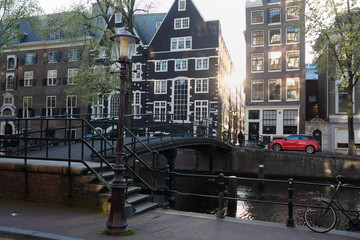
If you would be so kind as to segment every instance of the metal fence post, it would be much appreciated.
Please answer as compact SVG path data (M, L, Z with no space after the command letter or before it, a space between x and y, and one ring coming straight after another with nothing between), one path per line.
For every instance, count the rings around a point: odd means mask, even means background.
M165 174L166 174L165 181L166 185L165 190L165 196L164 207L165 209L169 209L170 207L169 197L170 191L169 193L170 183L170 169L169 165L166 165Z
M294 222L293 213L293 186L294 180L291 178L289 178L288 183L288 193L289 197L288 204L288 213L287 226L289 227L293 227L295 226Z
M219 194L218 198L219 208L217 212L217 218L221 219L225 218L224 213L224 174L222 173L220 174L219 175Z

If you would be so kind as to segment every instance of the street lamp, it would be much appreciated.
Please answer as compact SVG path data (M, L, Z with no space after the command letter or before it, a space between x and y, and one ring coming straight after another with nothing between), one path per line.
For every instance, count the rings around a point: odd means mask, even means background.
M124 138L123 134L124 130L125 95L125 83L127 76L126 67L133 55L135 44L140 40L125 29L121 33L113 35L110 39L114 42L117 60L120 64L120 100L118 116L117 135L117 147L115 164L114 169L114 173L115 175L113 181L110 186L111 188L111 205L109 217L106 226L105 233L109 235L118 235L127 231L127 223L125 213L125 196L126 184L124 176L125 168L123 157L123 148Z

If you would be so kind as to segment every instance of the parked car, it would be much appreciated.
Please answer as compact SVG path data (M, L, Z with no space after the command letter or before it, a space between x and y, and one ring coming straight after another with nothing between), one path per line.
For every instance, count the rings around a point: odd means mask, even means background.
M294 150L305 151L310 154L313 154L321 150L321 148L319 142L311 137L312 136L302 135L291 135L283 139L280 139L271 141L269 145L269 149L272 149L276 151L287 150Z

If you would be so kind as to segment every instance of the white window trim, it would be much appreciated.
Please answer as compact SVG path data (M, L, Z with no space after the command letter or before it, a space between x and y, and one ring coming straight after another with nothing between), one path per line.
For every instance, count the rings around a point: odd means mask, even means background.
M269 29L268 32L268 45L271 46L278 46L282 44L282 33L281 28L272 28L274 29ZM273 44L271 43L270 32L272 30L280 30L280 43L278 44Z
M14 91L14 83L15 73L6 73L5 86L5 91ZM13 79L13 88L9 88L8 83L8 79L11 75Z
M133 63L133 70L136 70L137 72L133 72L132 81L141 81L142 79L142 64L140 63ZM140 66L140 70L138 72L137 68L139 66ZM139 76L139 77L136 76L140 75Z
M300 63L301 65L300 58L300 50L292 50L290 51L286 51L286 71L299 71L300 69ZM291 52L298 52L299 63L299 67L295 69L288 69L288 53Z
M294 78L286 78L286 102L291 102L300 101L301 95L300 97L301 89L300 78L296 77L292 77ZM288 91L288 86L287 81L290 79L297 79L299 84L298 95L300 96L296 99L288 99L287 93Z
M184 71L188 71L188 59L179 59L175 59L174 64L174 71L177 72ZM185 68L182 68L179 70L176 69L176 63L177 61L181 61L181 64L183 60L184 60L186 61ZM183 67L182 63L181 66L182 67Z
M166 117L167 113L167 102L165 101L154 101L153 107L153 111L154 115L153 113L154 122L166 122L167 116ZM156 114L155 113L156 111L155 110L156 108L161 109L159 110L164 109L165 109L165 116L160 115L160 119L155 119ZM155 106L157 102L158 104L159 102L159 106ZM162 104L165 104L165 106L162 106Z
M279 77L279 79L268 79L268 102L281 102L282 98L282 88L281 84L282 86L282 81ZM270 81L272 81L273 80L278 80L280 83L280 99L278 100L270 100Z
M207 119L209 116L209 101L207 100L195 100L194 103L194 112L195 120L202 121L207 120ZM203 111L202 112L203 108L203 107L202 103L206 103L206 118L204 119L202 119ZM196 115L196 109L199 108L200 108L201 115L199 116ZM200 106L197 106L197 103L200 103Z
M141 103L141 91L137 90L135 91L133 91L133 99L132 103L133 117L135 119L140 119L142 118L141 113L142 106ZM137 93L139 97L139 103L135 103L135 100ZM135 107L140 109L138 114L135 114Z
M251 80L251 102L264 102L264 80L262 79L255 79ZM263 100L253 100L253 95L252 97L253 90L253 86L252 82L254 81L262 81L263 83Z
M56 101L57 103L56 98L56 96L46 96L46 115L48 117L54 116L54 114L53 110L56 109ZM55 102L55 104L54 104L55 106L54 107L50 106L47 105L48 103L48 99L51 98L55 99L54 103ZM51 110L49 115L48 112L49 114L48 110Z
M186 4L186 0L179 0L178 3L178 11L186 11L186 6L187 8ZM181 6L181 3L184 3L184 7L182 10Z
M251 73L264 73L265 64L264 53L255 53L251 54ZM253 55L257 55L260 54L263 56L263 60L262 69L264 70L258 71L253 71Z
M47 75L47 86L56 86L57 85L56 82L58 77L57 76L57 70L48 70ZM54 80L52 80L52 84L50 84L50 80L49 75L50 71L52 71L56 72L55 82L54 84ZM53 79L52 77L51 79Z
M156 60L155 63L155 72L167 72L168 70L168 60ZM162 63L165 62L166 62L166 68L164 71L162 68ZM160 70L157 70L157 66L158 62L160 65Z
M288 19L288 15L287 12L288 14L288 9L291 8L298 8L298 12L299 11L299 7L297 6L288 6L290 7L286 7L285 12L285 20L288 21L298 21L300 19L300 15L298 13L298 17L295 19Z
M119 13L115 13L114 20L115 23L122 23L122 14ZM120 16L120 21L118 21L118 19Z
M189 29L190 25L190 18L188 17L184 17L186 18L175 18L174 21L174 30ZM180 21L180 25L182 26L178 27L177 28L176 22L178 20ZM184 26L184 21L187 20L188 24L187 26Z
M195 80L195 85L194 83L195 93L209 93L209 79L207 78L198 78L196 79ZM197 89L196 81L199 80L201 81L201 89L199 92ZM203 87L205 81L207 85L207 90L205 91L203 91Z
M167 94L167 80L155 80L154 83L154 94ZM160 91L164 88L162 88L164 83L165 87L165 92ZM159 84L160 85L159 87L159 91L157 91L157 86L155 85Z
M301 40L300 37L301 36L300 34L300 30L298 27L298 42L296 42L288 43L288 34L287 30L290 29L295 28L297 27L287 27L286 30L286 35L285 33L286 37L286 45L288 45L299 44Z
M67 95L66 98L66 113L70 115L73 115L74 113L74 109L76 109L78 105L78 100L77 95ZM70 106L69 108L69 101L70 99L74 99L75 96L75 106ZM71 112L68 111L70 110Z
M282 3L281 2L281 0L277 1L279 2L269 3L268 2L267 0L266 3L267 1L267 5L274 5Z
M252 10L250 16L251 20L250 18L251 24L252 25L264 24L264 17L265 19L264 11L262 10L255 10L253 11ZM253 20L252 16L253 12L258 12L259 12L259 11L263 13L263 21L261 22L255 22L257 23L252 22L252 18Z
M339 86L342 82L342 80L336 80L335 83L335 113L338 114L347 114L347 112L339 112ZM355 88L351 89L353 90L353 94L352 95L353 99L352 99L354 104L353 105L353 113L355 113L355 103L356 105L355 98Z
M269 52L268 57L268 72L281 72L282 70L282 52ZM280 53L280 69L278 70L270 70L270 62L271 64L270 57L271 53Z
M32 96L24 96L23 99L23 117L26 118L31 117L31 115L29 111L29 108L32 108L33 99ZM28 100L27 102L29 103L29 100L30 100L31 100L31 104L29 104L27 105L29 106L25 107L25 99L27 99Z
M191 50L192 48L192 37L190 36L186 36L184 37L171 38L170 41L170 51L184 51ZM183 49L179 49L179 40L180 40L183 39L184 41L184 47ZM176 40L177 41L177 45L176 49L173 49L172 46L173 40ZM186 42L189 38L190 40L190 46L188 49L186 46Z
M71 62L75 62L79 60L78 58L79 50L77 49L70 49L68 52L68 61ZM70 52L73 52L73 58L70 58L69 55Z
M251 31L251 47L264 47L264 41L265 43L264 38L264 30L255 30ZM253 45L253 32L262 32L263 34L263 44L261 45Z
M72 81L69 80L73 77L77 77L76 76L78 73L78 68L70 68L72 69L68 69L67 76L67 84L69 85L73 85L77 84L72 80ZM73 75L75 76L71 76L70 72L77 72Z
M34 72L35 71L24 71L24 87L31 87L33 86ZM27 78L26 73L30 74L31 76L31 78ZM30 83L30 84L27 83L31 82Z
M209 61L210 63L209 57L205 57L201 58L196 58L195 61L195 70L209 70ZM207 60L207 67L205 68L202 66L204 65L203 62L205 60ZM201 68L198 68L197 61L201 61Z
M6 70L15 70L17 67L17 59L16 55L7 55ZM10 59L13 58L14 60L14 68L9 68L9 59Z

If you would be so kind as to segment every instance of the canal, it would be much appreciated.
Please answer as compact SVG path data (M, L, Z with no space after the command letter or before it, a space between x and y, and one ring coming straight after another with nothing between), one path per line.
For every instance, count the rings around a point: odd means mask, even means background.
M236 208L236 213L232 215L241 219L277 222L286 224L288 217L288 183L282 183L266 182L260 183L256 181L244 180L238 180L237 195L238 198ZM191 193L191 195L176 193L173 208L182 211L188 211L211 214L215 214L218 208L218 184L215 179L177 178L175 187L177 192L186 193ZM307 205L315 197L319 197L330 198L332 194L332 189L328 186L318 186L298 184L295 182L294 186L293 199L295 205ZM341 188L339 192L339 200L345 209L356 210L360 209L360 189L345 189ZM296 225L304 225L303 214L306 207L294 206L294 220ZM338 216L342 218L336 228L344 230L348 221L343 217L341 212L338 212ZM261 203L264 202L275 202L281 204ZM330 184L336 184L335 178ZM195 193L204 196L193 196ZM207 197L211 195L215 197Z

